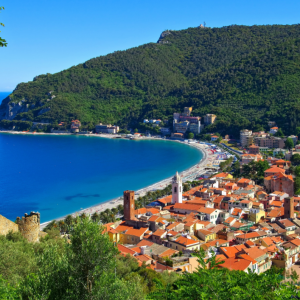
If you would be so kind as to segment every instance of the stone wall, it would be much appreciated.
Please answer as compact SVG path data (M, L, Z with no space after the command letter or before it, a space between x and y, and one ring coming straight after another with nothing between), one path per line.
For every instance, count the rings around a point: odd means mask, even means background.
M30 242L36 242L39 240L40 224L40 214L38 213L32 212L29 214L31 215L25 214L25 216L20 219L18 216L17 221L17 222L19 226L19 230L24 238L25 238Z
M0 216L0 235L6 235L9 231L18 232L18 224L15 223L9 220L1 215Z

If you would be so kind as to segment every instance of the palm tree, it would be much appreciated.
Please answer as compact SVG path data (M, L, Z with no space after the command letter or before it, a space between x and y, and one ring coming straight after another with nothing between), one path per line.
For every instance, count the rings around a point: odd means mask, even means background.
M83 218L87 218L87 215L84 213L83 212L80 216L80 218L85 219Z
M98 222L100 218L99 214L96 212L91 216L91 218L94 222Z
M60 220L58 224L59 227L61 232L64 231L65 231L66 227L66 225L64 221L62 220Z
M114 207L114 208L111 209L111 211L114 215L118 214L118 209Z
M66 218L64 220L65 224L69 226L73 223L74 219L71 215L70 215L66 216Z

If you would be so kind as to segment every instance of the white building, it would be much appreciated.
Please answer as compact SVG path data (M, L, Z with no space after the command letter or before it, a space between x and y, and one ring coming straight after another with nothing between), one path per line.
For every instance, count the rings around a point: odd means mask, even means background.
M270 130L270 134L274 134L278 131L278 127L272 127Z
M172 181L172 204L178 203L182 203L182 180L177 171L176 174L173 178Z

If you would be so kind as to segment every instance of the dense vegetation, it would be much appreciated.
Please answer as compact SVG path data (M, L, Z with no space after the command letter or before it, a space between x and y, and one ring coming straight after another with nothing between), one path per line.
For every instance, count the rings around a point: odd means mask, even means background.
M8 102L22 102L22 107L27 107L28 111L16 115L17 120L34 121L48 120L54 123L78 118L89 127L100 121L104 123L116 123L124 127L136 128L144 117L151 118L169 119L175 111L181 111L184 106L194 106L193 114L202 116L207 113L215 113L218 117L217 121L209 130L236 134L242 127L257 130L266 127L269 120L276 121L285 134L292 132L300 125L297 115L300 111L300 25L285 26L274 25L272 26L229 26L221 28L191 28L179 31L167 31L157 44L151 43L124 51L118 51L105 56L94 58L84 63L55 74L47 74L38 76L31 82L19 84L11 96L5 100L0 108L0 120L4 113ZM39 115L40 110L49 107L49 111Z
M0 299L14 299L55 300L114 299L122 300L163 299L237 299L245 298L254 299L291 299L291 296L297 296L296 284L282 284L282 271L274 269L268 271L262 275L250 274L239 271L230 271L216 268L219 263L213 257L204 261L203 251L197 254L201 267L193 274L181 274L164 272L160 273L148 268L145 264L139 265L136 259L130 256L122 256L106 234L101 234L102 229L97 223L84 218L78 218L69 227L70 241L60 237L59 232L55 229L48 231L48 236L42 239L40 243L28 243L19 233L11 233L6 236L0 236Z

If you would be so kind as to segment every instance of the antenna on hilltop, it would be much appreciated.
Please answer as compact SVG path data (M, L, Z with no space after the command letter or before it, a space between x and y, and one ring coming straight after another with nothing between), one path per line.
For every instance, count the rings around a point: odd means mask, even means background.
M204 24L203 22L204 25L204 29L206 26L206 22L204 20Z

